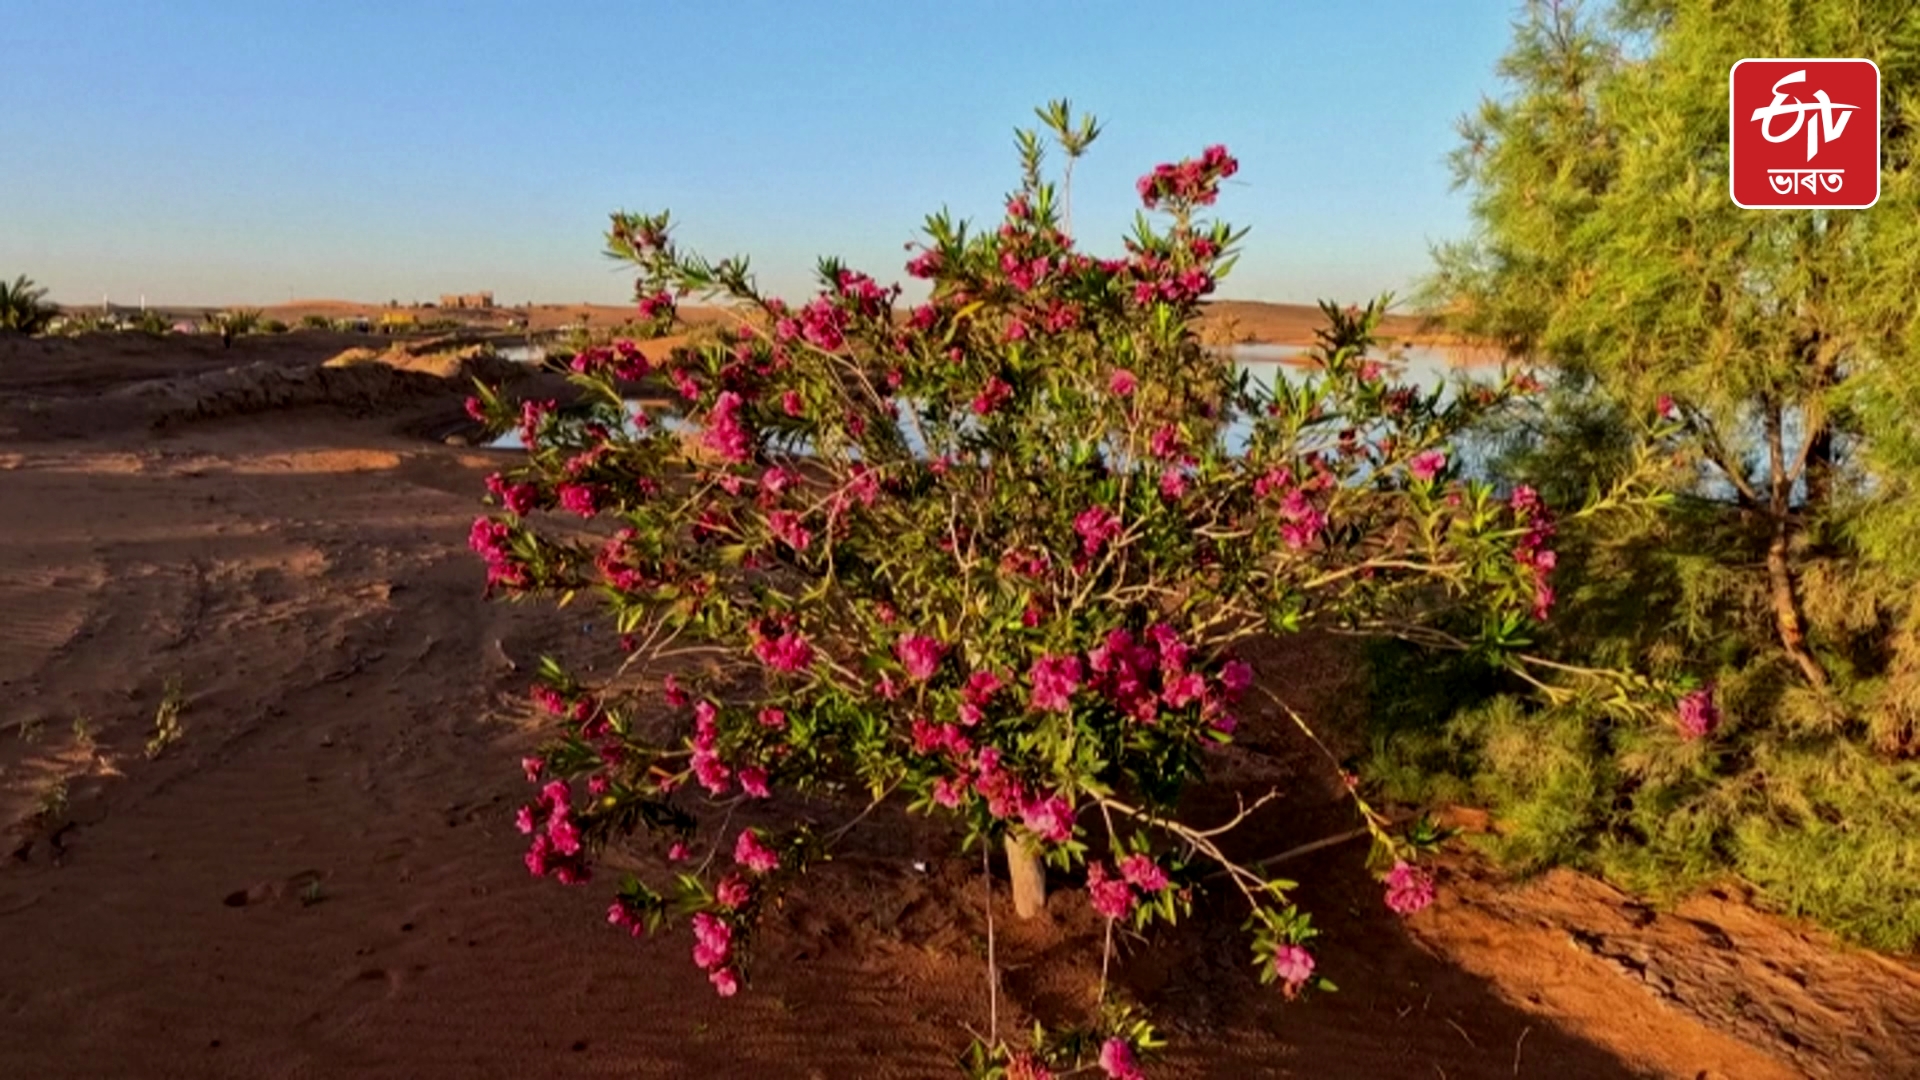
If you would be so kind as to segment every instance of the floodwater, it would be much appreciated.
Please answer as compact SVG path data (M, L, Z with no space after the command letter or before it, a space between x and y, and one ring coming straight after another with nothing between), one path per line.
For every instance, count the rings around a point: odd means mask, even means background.
M1485 354L1475 354L1455 349L1427 346L1414 346L1400 350L1385 377L1429 391L1460 379L1494 381L1500 377L1500 365L1486 362ZM1245 344L1232 347L1232 355L1238 367L1248 373L1253 384L1271 390L1276 378L1296 382L1312 375L1316 369L1304 360L1310 349L1304 345ZM498 349L501 356L519 363L538 363L545 358L545 347L533 343ZM1237 453L1244 449L1250 430L1249 422L1242 420L1229 427L1226 436L1229 452ZM524 449L518 432L511 429L487 444L494 449ZM677 431L693 427L689 422L671 416L656 420L669 430ZM917 441L910 430L906 431L910 444ZM629 432L638 431L629 424Z

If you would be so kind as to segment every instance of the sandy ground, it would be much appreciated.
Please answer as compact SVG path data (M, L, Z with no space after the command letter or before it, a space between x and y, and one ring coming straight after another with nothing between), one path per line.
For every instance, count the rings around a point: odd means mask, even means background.
M510 815L526 790L515 760L538 736L524 701L526 667L543 651L605 645L591 614L486 602L464 539L495 452L450 447L465 368L399 358L407 377L312 375L343 341L243 340L231 353L181 341L62 345L0 340L0 994L0 1077L939 1077L985 1016L983 879L940 829L884 814L796 893L767 930L748 991L720 1001L690 962L684 934L633 942L603 923L607 887L564 888L526 876ZM1906 966L1847 950L1718 895L1656 913L1570 873L1514 887L1463 853L1444 863L1441 902L1405 923L1387 913L1352 844L1289 863L1324 931L1319 962L1341 991L1289 1005L1254 981L1230 906L1122 959L1117 981L1156 1010L1173 1039L1155 1077L1493 1078L1920 1076L1920 983ZM1015 925L1001 889L994 900L1005 968L1002 1024L1073 1017L1088 1005L1100 927L1079 894L1057 891L1045 920ZM1283 723L1254 721L1222 764L1227 788L1288 791L1245 841L1247 855L1282 851L1349 827L1332 786ZM1259 670L1309 710L1353 700L1350 670L1328 646L1275 647ZM173 686L179 722L156 725ZM613 862L652 865L637 847Z

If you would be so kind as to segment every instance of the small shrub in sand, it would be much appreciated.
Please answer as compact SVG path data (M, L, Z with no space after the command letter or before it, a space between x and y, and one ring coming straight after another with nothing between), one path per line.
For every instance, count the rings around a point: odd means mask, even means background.
M1531 627L1552 607L1553 527L1530 490L1503 492L1460 476L1448 439L1531 384L1523 377L1450 395L1397 384L1369 353L1380 308L1328 309L1314 378L1260 387L1197 338L1199 306L1231 266L1241 233L1203 216L1238 165L1223 147L1150 171L1138 184L1145 215L1115 258L1086 254L1064 229L1065 192L1043 179L1041 138L1022 135L1024 179L997 226L978 231L936 214L906 269L931 287L925 303L902 306L899 290L827 259L818 294L792 305L759 293L743 259L706 260L675 245L666 215L615 215L609 248L638 269L641 329L673 333L680 299L724 302L739 318L651 363L631 341L586 347L571 360L584 408L475 398L476 417L521 431L526 461L489 482L499 509L472 527L493 590L515 597L594 598L617 628L628 659L620 677L592 683L548 659L534 695L556 718L557 736L523 767L539 794L518 813L533 874L584 885L602 848L640 830L690 871L613 883L607 920L637 934L690 923L695 961L723 997L743 986L758 920L862 819L827 830L782 792L942 816L983 862L1004 851L1019 915L1037 911L1049 878L1072 885L1113 928L1142 932L1188 915L1201 888L1225 888L1245 905L1248 947L1260 977L1291 998L1318 984L1311 918L1288 899L1294 886L1228 856L1224 834L1261 812L1269 793L1228 822L1187 820L1179 809L1255 697L1286 707L1235 652L1255 636L1327 627L1475 649L1561 695L1586 695L1634 709L1624 677L1538 668L1522 652ZM1084 1023L1010 1043L994 1010L960 1062L974 1076L1140 1075L1136 1057L1159 1043L1145 1014L1105 984ZM1415 847L1355 793L1355 816L1372 831L1387 905L1412 914L1433 896ZM1072 160L1093 139L1059 110L1044 114ZM1632 484L1594 496L1581 515L1639 504ZM622 398L636 382L662 388L643 406Z

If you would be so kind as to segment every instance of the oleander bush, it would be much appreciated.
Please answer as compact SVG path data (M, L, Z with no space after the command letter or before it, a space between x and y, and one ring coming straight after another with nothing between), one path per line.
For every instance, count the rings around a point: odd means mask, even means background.
M580 404L476 397L474 416L520 435L526 459L488 481L495 510L474 523L471 539L497 595L597 604L617 627L626 660L617 676L580 674L550 657L533 692L554 718L555 737L523 765L538 795L518 812L532 874L586 885L606 844L650 842L673 870L609 883L608 921L637 935L690 924L693 959L724 997L748 981L758 919L862 819L825 831L780 796L902 806L951 822L963 847L1006 858L1018 915L1037 912L1049 874L1075 887L1110 925L1143 930L1190 915L1199 890L1222 888L1245 904L1248 948L1258 974L1290 998L1319 984L1310 916L1290 900L1294 885L1227 857L1221 837L1261 812L1269 794L1226 822L1189 820L1180 810L1253 700L1286 704L1236 653L1258 636L1332 630L1470 654L1563 700L1667 724L1668 690L1620 673L1541 666L1527 649L1554 604L1555 522L1536 493L1462 475L1452 440L1538 388L1528 376L1430 391L1398 382L1375 348L1380 307L1327 308L1314 374L1262 387L1198 338L1200 306L1230 269L1244 234L1209 216L1237 162L1222 146L1154 169L1138 181L1143 213L1115 255L1091 255L1066 231L1067 190L1047 180L1041 135L1021 133L1023 180L992 227L931 216L905 270L926 285L922 303L831 258L819 264L819 292L792 303L760 293L745 258L708 259L680 248L666 214L615 214L608 249L636 269L639 337L681 335L678 305L691 298L730 312L731 324L686 335L665 351L625 339L584 345L571 362ZM1125 1078L1157 1040L1148 1017L1107 987L1084 1025L1009 1042L993 1015L961 1064L974 1077L1037 1077L1095 1068ZM1355 816L1372 830L1385 903L1410 915L1433 897L1417 847L1355 793ZM1641 511L1653 498L1647 463L1565 514L1575 519ZM1060 104L1040 113L1071 166L1099 132ZM761 800L776 826L732 827L729 808Z

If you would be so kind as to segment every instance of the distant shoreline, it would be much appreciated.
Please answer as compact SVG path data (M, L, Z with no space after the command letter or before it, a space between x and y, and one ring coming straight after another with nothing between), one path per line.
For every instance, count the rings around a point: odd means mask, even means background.
M481 308L442 307L432 303L375 303L334 299L306 299L258 307L264 317L293 325L308 317L421 323L451 319L472 330L546 332L584 325L589 329L619 326L635 317L632 306L578 303L539 303ZM1225 337L1235 344L1311 346L1315 331L1325 325L1321 312L1315 305L1243 300L1219 300L1206 304L1200 322L1202 334L1217 341ZM1430 318L1416 314L1389 314L1382 319L1382 334L1400 344L1493 353L1439 329ZM230 307L252 307L248 305L196 305L154 304L153 309L171 317L193 319ZM719 308L688 307L682 315L694 324L717 322L723 317ZM101 305L73 304L61 308L76 313L100 311ZM138 312L140 305L115 303L110 310L119 313Z

